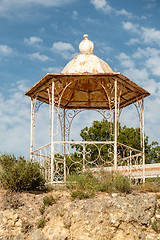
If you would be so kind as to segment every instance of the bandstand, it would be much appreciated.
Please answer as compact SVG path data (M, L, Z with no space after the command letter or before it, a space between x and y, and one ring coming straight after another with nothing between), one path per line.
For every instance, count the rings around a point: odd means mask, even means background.
M24 94L31 97L31 131L30 154L30 158L40 162L47 181L52 183L58 181L65 182L67 175L73 172L84 172L88 170L94 173L102 168L107 171L120 171L132 178L136 178L137 171L141 170L140 178L145 182L145 167L144 124L144 98L151 94L133 82L122 74L112 71L108 64L93 54L94 50L94 44L88 39L88 35L84 35L84 40L79 44L80 54L68 63L61 73L48 73L30 89ZM79 112L94 110L110 123L110 138L106 141L70 141L70 131L72 122ZM119 119L122 109L134 103L138 113L140 125L141 151L117 142L117 138L119 129ZM42 104L48 104L50 115L50 142L38 149L34 149L35 129L36 117L39 109ZM92 154L94 150L94 159Z

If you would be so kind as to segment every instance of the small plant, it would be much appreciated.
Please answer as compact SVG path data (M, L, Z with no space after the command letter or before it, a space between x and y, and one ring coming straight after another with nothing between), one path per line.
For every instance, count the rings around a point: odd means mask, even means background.
M54 196L50 195L49 196L45 196L43 199L44 208L46 206L52 206L55 202L56 204L56 200L52 197Z
M43 217L40 219L39 220L37 223L37 228L44 228L44 227L46 223L46 221L44 217Z
M155 220L151 225L154 231L157 231L155 232L160 233L160 220Z
M160 188L160 178L157 178L153 179L146 179L146 180L145 184L141 184L135 187L135 188L141 192L153 192L157 193L156 192L158 193Z
M43 206L39 208L39 212L43 215L45 211L45 206L43 204Z
M71 193L71 195L73 199L77 197L78 198L85 198L85 193L87 193L89 197L93 196L95 192L99 191L104 192L109 192L107 193L115 192L130 193L131 191L131 186L130 182L128 178L120 174L110 173L106 173L102 171L101 171L94 176L92 173L88 173L80 175L73 175L69 177L68 176L67 187L72 190L76 190Z
M7 191L4 195L2 200L2 204L4 209L12 208L13 209L17 209L22 206L23 206L23 204L20 199L19 193L13 192L15 193Z
M126 193L130 193L131 191L131 185L128 178L120 174L116 174L118 175L115 175L114 184L115 185L115 189L119 191L119 192Z
M81 200L81 199L85 199L90 197L91 195L89 193L82 190L75 190L77 191L73 191L71 194L72 201L73 200L75 200L77 198Z
M23 221L22 224L22 230L21 231L26 234L27 233L31 231L33 227L34 226L29 223L30 222Z

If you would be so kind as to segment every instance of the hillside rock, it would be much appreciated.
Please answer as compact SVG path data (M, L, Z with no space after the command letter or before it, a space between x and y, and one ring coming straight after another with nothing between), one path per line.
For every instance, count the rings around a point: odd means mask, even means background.
M160 240L160 236L157 232L160 228L159 223L160 225L160 201L155 194L144 193L128 194L129 195L115 194L99 193L94 198L83 200L76 200L72 202L70 199L70 193L68 190L64 191L54 191L47 193L17 193L11 194L1 189L0 194L0 240L4 239L15 240L96 240ZM51 206L45 208L43 215L39 211L43 204L43 200L44 196L52 194L57 201L56 203ZM42 218L45 219L45 226L42 228L37 228L37 224Z

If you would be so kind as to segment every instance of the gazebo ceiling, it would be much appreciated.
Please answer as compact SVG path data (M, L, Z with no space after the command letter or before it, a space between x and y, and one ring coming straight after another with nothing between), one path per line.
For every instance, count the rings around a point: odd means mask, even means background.
M53 80L55 83L55 91L54 96L57 101L61 96L60 107L63 108L76 108L99 109L110 109L109 103L110 104L109 100L112 100L114 97L114 82L117 78L118 94L120 97L120 109L150 95L151 94L136 84L120 73L96 74L66 74L58 73L60 74L52 73L48 73L36 84L29 90L25 94L33 98L36 98L41 101L49 104L49 100L48 89L51 89L51 84Z
M109 109L113 107L114 91L114 83L117 78L117 93L120 98L119 107L122 108L150 95L150 93L145 90L120 73L114 73L107 63L102 60L93 54L94 48L93 43L89 40L87 35L84 35L84 40L80 43L79 47L81 54L79 55L68 63L61 73L48 73L37 83L29 90L25 94L32 98L36 98L40 101L49 104L49 96L48 91L51 92L51 85L53 80L55 87L54 95L55 101L55 105L58 105L62 108L74 109L78 108L87 109Z

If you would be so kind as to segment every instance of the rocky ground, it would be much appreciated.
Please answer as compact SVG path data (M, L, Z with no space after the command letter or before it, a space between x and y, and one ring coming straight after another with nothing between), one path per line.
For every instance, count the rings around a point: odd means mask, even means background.
M49 192L19 193L10 193L0 188L0 239L19 240L85 240L156 240L160 239L160 234L156 233L160 230L160 194L142 193L134 192L128 195L116 194L98 193L95 197L88 199L70 201L70 190L53 190ZM44 211L42 211L43 201L44 197L52 195L56 201L52 206L45 207Z

